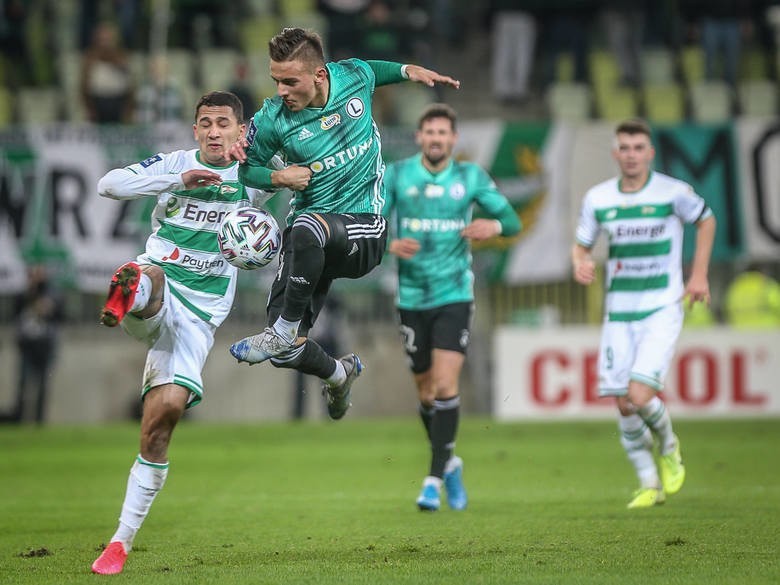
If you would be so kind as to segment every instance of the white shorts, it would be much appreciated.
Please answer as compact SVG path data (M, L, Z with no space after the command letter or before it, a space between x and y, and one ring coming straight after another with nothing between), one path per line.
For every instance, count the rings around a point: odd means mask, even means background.
M187 388L190 392L187 408L194 406L202 400L203 394L202 372L205 362L214 342L215 326L200 319L185 307L170 291L166 279L162 308L156 315L147 319L141 319L128 313L120 324L132 336L146 343L149 347L143 376L142 397L151 389L159 385L172 383Z
M663 390L664 381L672 360L683 321L683 312L681 304L677 303L658 310L642 320L622 322L605 322L602 332L598 364L599 376L599 396L625 396L628 390L629 380L635 380L659 391Z

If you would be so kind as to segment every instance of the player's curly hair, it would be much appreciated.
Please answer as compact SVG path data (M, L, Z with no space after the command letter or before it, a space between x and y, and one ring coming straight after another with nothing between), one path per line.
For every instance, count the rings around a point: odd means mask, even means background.
M299 28L288 28L284 29L269 41L269 56L272 61L283 62L297 60L316 65L321 65L325 63L323 45L321 37L316 32Z

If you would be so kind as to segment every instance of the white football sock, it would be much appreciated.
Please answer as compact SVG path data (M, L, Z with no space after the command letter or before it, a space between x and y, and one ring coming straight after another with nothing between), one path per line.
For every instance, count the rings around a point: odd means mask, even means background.
M127 489L119 519L119 525L116 532L110 542L118 541L122 543L127 553L131 550L133 541L148 513L153 501L165 482L168 470L168 463L160 464L146 461L139 455L131 468L128 480Z
M342 384L346 381L347 376L346 371L342 362L338 358L335 362L336 366L333 374L324 380L330 386L338 386Z
M619 416L620 441L627 454L629 460L635 469L642 488L660 488L661 484L652 451L653 447L653 437L650 430L640 416L636 414L626 416Z
M671 419L663 401L659 397L655 396L637 411L639 415L653 432L658 436L660 447L660 451L662 455L668 454L674 450L677 444L677 439L673 432Z
M301 321L287 321L280 316L273 325L274 331L284 339L290 343L294 343L296 339L299 326Z
M147 305L151 296L152 288L152 282L149 276L142 272L140 276L138 285L130 312L135 312L144 309Z

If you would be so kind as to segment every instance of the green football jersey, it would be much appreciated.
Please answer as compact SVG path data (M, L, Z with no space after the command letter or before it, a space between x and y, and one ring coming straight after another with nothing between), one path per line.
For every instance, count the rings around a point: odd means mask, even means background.
M254 115L247 132L248 149L247 153L249 165L267 166L277 152L286 163L310 167L312 174L311 180L306 189L294 193L288 224L302 212L369 213L380 214L383 204L382 176L384 172L379 131L372 117L371 101L377 78L367 62L356 59L349 60L326 64L329 73L330 89L327 103L321 108L311 107L295 112L286 107L279 96L265 100L262 108Z
M497 217L512 208L488 174L475 163L452 161L449 166L438 174L433 174L423 166L421 154L389 164L385 176L386 202L383 213L390 220L394 230L393 238L412 238L420 242L421 248L410 260L398 259L399 275L398 307L403 309L422 310L458 302L472 301L474 297L471 248L468 240L459 234L472 220L473 203L478 203L490 216Z

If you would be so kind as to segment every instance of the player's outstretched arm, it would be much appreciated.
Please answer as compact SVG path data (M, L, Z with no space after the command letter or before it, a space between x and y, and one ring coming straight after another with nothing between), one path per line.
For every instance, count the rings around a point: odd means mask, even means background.
M449 76L443 75L435 71L427 69L421 66L409 64L405 66L405 71L410 81L422 83L432 88L436 84L448 85L456 89L460 88L460 81Z

